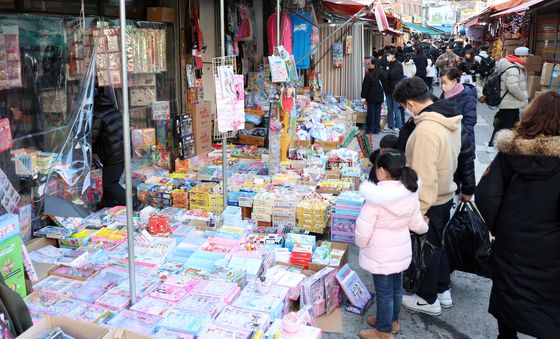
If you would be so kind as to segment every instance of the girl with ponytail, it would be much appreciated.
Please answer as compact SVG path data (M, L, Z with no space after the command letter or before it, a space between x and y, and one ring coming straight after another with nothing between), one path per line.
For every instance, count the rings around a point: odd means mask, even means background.
M402 288L402 272L409 267L412 256L410 230L420 235L428 232L428 227L421 213L418 196L418 177L415 171L406 166L406 160L404 154L397 150L389 149L381 153L375 160L374 168L376 174L373 182L363 182L360 187L360 193L365 199L365 203L356 222L355 239L356 245L360 248L359 261L361 267L372 273L377 297L377 315L368 318L368 324L376 328L360 331L360 338L391 338L400 331L399 316L403 293Z

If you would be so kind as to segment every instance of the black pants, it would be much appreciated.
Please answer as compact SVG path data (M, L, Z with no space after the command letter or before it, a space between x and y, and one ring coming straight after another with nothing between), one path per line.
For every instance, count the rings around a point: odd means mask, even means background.
M426 77L422 78L426 84L430 92L433 92L433 77Z
M104 165L102 169L103 190L103 194L102 199L99 205L100 208L107 207L111 207L119 205L126 205L126 193L125 189L121 186L119 182L122 175L124 171L124 163L118 163L120 164L108 165Z
M450 275L448 259L442 242L443 236L443 231L449 220L450 216L450 212L452 205L452 199L450 201L442 205L431 207L426 214L429 218L429 228L427 236L428 240L437 247L436 252L429 267L425 273L422 285L417 294L432 305L437 299L437 294L444 292L449 289L450 283Z
M493 122L494 130L490 139L489 146L493 146L493 142L495 135L499 130L504 129L512 129L519 120L520 110L518 109L500 109L496 114Z
M381 109L382 103L367 103L366 129L366 133L374 133L376 134L380 132L380 127Z

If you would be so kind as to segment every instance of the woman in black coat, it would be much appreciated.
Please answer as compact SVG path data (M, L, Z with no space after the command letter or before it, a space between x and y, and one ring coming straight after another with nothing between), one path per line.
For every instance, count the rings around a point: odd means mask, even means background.
M381 107L384 100L384 93L381 81L384 81L384 73L380 72L379 67L379 60L372 58L368 66L368 71L364 78L361 93L361 97L366 100L367 104L366 129L366 133L371 134L378 134L380 130Z
M492 261L493 283L490 299L489 311L498 321L500 338L517 338L517 332L540 338L558 338L560 334L560 93L550 91L537 96L525 111L518 126L512 130L502 130L496 135L495 144L499 152L483 176L475 193L477 205L495 238Z
M424 49L422 47L418 46L415 51L416 55L414 56L413 61L416 67L416 72L415 76L419 77L424 80L429 89L431 86L431 82L430 84L428 81L427 75L428 59L424 53ZM430 82L433 80L430 77Z

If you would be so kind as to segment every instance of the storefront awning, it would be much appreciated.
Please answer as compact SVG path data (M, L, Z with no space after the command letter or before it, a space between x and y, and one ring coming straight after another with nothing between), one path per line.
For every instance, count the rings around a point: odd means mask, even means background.
M512 14L516 14L520 15L524 14L527 10L536 5L544 1L545 0L532 0L527 2L509 9L498 12L490 16L493 18L497 18L507 16Z
M347 0L343 1L323 0L321 3L320 9L329 15L333 15L340 18L348 18L352 17L362 10L366 6L362 3L370 4L374 1L364 0ZM392 14L385 12L389 26L390 26L394 29L399 29L398 24L400 20L394 17ZM366 13L359 19L375 22L376 19L374 13Z
M463 25L467 27L478 25L484 25L485 23L484 21L492 14L498 12L505 11L524 4L527 1L523 0L509 0L509 1L496 5L488 7L483 10L478 14L463 21L459 23L460 26Z
M432 35L440 35L440 32L439 32L427 27L423 27L412 23L404 23L404 26L408 28L412 31L418 32L423 34Z
M453 34L455 30L454 27L439 25L435 26L428 26L432 29L443 32L445 34Z

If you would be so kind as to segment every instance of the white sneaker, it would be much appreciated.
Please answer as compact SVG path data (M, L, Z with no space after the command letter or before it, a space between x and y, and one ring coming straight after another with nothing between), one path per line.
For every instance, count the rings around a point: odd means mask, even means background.
M381 132L386 133L390 131L390 129L389 129L385 127L381 129Z
M497 151L497 149L496 148L492 146L488 146L486 149L486 152L489 153L496 153Z
M441 306L438 299L434 304L429 304L427 301L415 294L413 295L404 295L402 301L402 306L412 311L426 314L434 316L438 316L442 313Z
M453 303L450 290L448 290L440 294L438 294L438 298L440 302L441 307L444 308L451 308L453 305Z
M399 131L399 128L393 128L393 132L398 133L399 133L400 129Z

